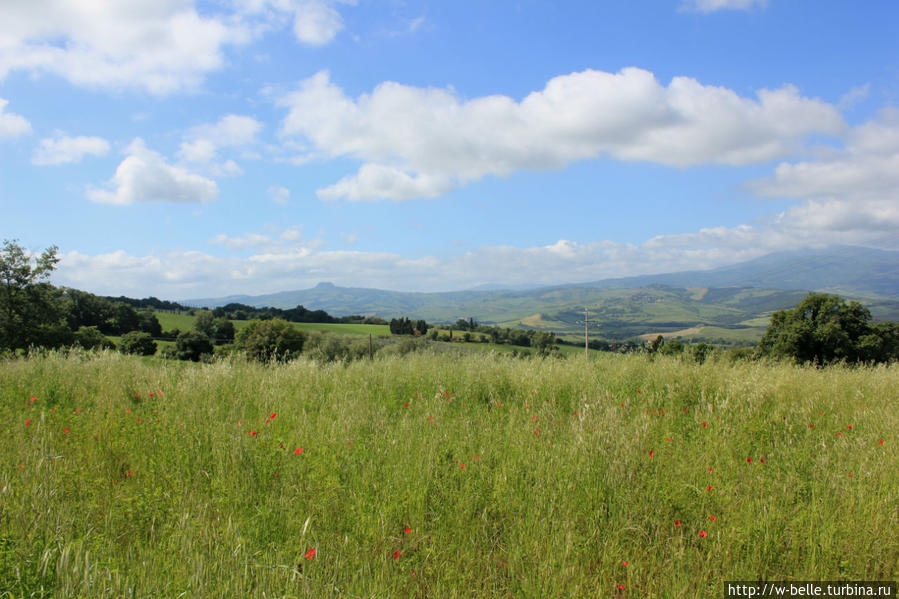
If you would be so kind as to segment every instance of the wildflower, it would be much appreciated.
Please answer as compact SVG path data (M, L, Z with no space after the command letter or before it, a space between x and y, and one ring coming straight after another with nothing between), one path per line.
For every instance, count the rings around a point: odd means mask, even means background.
M707 422L702 422L701 424L703 428L706 428L707 426Z
M31 402L33 402L37 401L37 398L33 396L30 399Z
M393 552L393 558L394 560L398 560L400 556L403 552L401 550L397 550Z
M843 437L843 434L839 432L837 432L836 435L838 437Z
M141 397L139 393L137 393L133 396L136 398L140 398Z
M709 516L708 519L710 521L716 521L716 516Z
M314 548L310 548L306 551L305 556L306 561L307 560L313 560L316 554L316 549Z
M434 421L434 417L433 416L429 416L427 420L429 421L427 422L432 422Z
M299 447L294 450L295 455L300 455L304 451L303 447Z
M681 521L679 520L674 520L674 523L675 527L680 527L681 525Z
M25 421L25 425L27 426L31 424L31 420L29 419Z
M466 467L464 463L463 463L461 464L460 465L460 469L465 469L465 467Z
M66 428L65 430L64 428L64 433L67 434L70 432L70 429Z
M747 463L751 463L752 462L752 458L751 457L747 457L746 459Z
M625 589L625 585L621 584L618 584L617 587L619 590L623 590Z
M705 538L708 536L706 531L701 531L700 530L699 535L701 538Z
M255 431L249 431L248 434L252 436L257 436L257 431L253 430Z
M133 472L132 470L129 470L126 475L126 478L130 478L132 476Z
M539 435L540 431L540 429L539 428L534 430L534 435L537 436Z
M126 414L130 414L132 411L131 409L127 409L125 410Z
M814 424L810 424L809 423L808 428L812 429L810 428L814 428Z
M708 486L707 487L707 491L711 491L713 487L710 485Z
M537 422L538 421L538 417L537 416L533 416L532 419L533 422Z
M628 562L626 561L622 561L622 565L626 567L628 566Z
M649 453L649 457L651 458L654 457L654 452L652 449Z
M273 413L270 414L269 419L272 420L276 418L277 414L273 412Z
M668 436L665 440L666 442L670 442L671 440L670 436L669 438Z
M853 428L853 426L851 425L847 425L847 429L852 430Z
M883 445L884 444L884 440L879 440L878 443L879 445Z
M407 526L406 526L404 530L405 534L410 534L411 532L411 527Z

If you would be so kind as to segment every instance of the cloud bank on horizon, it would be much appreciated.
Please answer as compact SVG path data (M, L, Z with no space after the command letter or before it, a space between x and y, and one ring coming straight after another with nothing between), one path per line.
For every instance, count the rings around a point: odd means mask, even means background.
M716 266L779 250L840 243L899 249L899 78L888 60L899 48L890 24L899 23L899 8L886 0L851 9L836 1L816 6L815 26L803 34L794 27L812 8L765 0L687 0L600 8L585 0L563 8L525 7L499 0L473 19L466 9L428 1L415 6L342 0L139 0L134 2L37 0L0 7L0 189L6 214L1 233L34 249L57 243L63 257L53 282L103 293L174 298L268 292L311 286L320 281L404 290L450 290L482 284L552 284ZM837 48L827 41L838 35L848 43Z

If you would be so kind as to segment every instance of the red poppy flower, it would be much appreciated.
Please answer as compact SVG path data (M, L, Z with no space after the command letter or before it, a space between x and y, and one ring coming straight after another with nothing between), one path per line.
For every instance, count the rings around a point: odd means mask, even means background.
M306 561L307 560L313 560L316 554L316 549L314 548L310 548L306 551L305 556Z
M649 453L649 457L651 458L654 457L654 451L651 450Z
M702 422L701 424L703 428L706 428L707 426L707 422Z
M670 436L669 438L668 436L665 440L666 442L670 442L671 440Z
M295 455L300 455L304 451L303 447L299 447L295 449Z
M257 431L253 430L255 431L251 431L247 433L251 435L252 436L257 436Z
M716 516L709 516L708 519L710 521L716 521Z
M752 458L751 457L747 457L746 459L747 463L751 463L752 462Z
M126 475L126 478L131 477L133 473L133 471L131 470L129 470Z
M133 411L130 409L126 409L126 414L129 414Z
M852 430L853 428L853 426L851 425L847 425L847 429Z
M460 469L465 469L465 467L466 467L464 463L463 463L461 464L460 465Z
M681 521L679 520L674 520L674 524L676 527L680 527L681 525Z
M136 398L140 398L140 394L138 393L137 393L133 396Z
M149 393L148 394L149 397L153 397L155 394L151 392Z
M270 414L269 419L273 419L272 420L276 418L277 414L273 412L273 413Z
M878 443L879 445L883 445L884 444L884 440L879 440Z
M843 437L843 434L839 432L837 432L836 435L838 437Z
M70 429L66 428L65 430L64 428L64 433L67 434L70 432Z
M703 538L707 537L708 536L706 532L704 531L700 531L699 534L700 537Z
M627 565L628 567L628 562L626 561L622 561L622 565L626 567Z
M405 402L404 405L404 407L409 407L410 403L409 402Z
M31 402L33 402L37 401L37 398L33 396L30 399Z
M707 487L707 491L711 491L713 487L710 485L708 486Z
M31 420L29 419L25 421L25 425L27 426L31 424Z
M538 436L540 432L540 428L534 430L535 437L536 436Z
M533 416L532 419L533 422L537 422L538 421L538 417L537 416Z
M404 530L405 534L410 534L411 532L411 528L407 526Z
M620 407L625 407L625 405L626 404L622 403L621 402Z
M428 422L432 422L434 421L434 417L433 416L429 416L428 418Z
M625 589L625 585L621 584L618 584L617 587L619 590L623 590Z
M809 423L808 428L814 428L814 424L810 424Z
M398 560L401 554L403 553L402 550L397 550L393 552L393 558L394 560Z

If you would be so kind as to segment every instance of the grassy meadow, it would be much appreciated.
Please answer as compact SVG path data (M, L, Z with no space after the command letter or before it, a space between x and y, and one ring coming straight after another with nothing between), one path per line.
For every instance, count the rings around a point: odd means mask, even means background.
M420 598L721 597L725 580L895 580L899 572L899 367L816 369L758 362L691 362L638 355L599 354L586 360L515 360L493 353L419 354L323 365L304 358L284 365L264 365L233 359L202 365L104 353L54 353L0 362L0 418L7 432L0 437L0 597L211 597Z

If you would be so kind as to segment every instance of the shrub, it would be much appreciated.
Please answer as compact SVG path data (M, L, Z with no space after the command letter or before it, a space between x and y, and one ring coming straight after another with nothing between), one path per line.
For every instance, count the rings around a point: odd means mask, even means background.
M213 355L213 346L208 336L201 332L193 330L180 333L176 339L175 352L175 356L180 360L200 361L204 355Z
M287 360L300 354L306 340L306 334L297 329L290 323L282 319L277 318L269 320L251 320L247 326L237 333L235 341L235 347L240 350L246 352L247 356L260 361L279 360Z
M132 331L125 334L122 339L119 349L122 353L128 354L145 355L155 355L157 348L157 344L148 333L140 331Z

